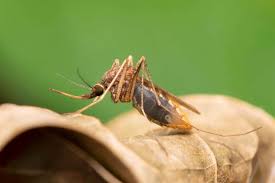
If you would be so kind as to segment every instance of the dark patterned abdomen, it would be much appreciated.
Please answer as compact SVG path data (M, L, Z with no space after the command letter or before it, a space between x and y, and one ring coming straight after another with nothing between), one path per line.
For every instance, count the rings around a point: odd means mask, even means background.
M169 103L167 99L164 98L159 96L159 99L162 105L158 105L156 97L152 89L147 87L148 86L143 86L143 105L144 111L146 115L149 120L156 123L160 125L166 125L172 122L171 119L172 119L171 112L175 112L175 108ZM133 105L142 115L141 104L142 86L141 83L137 82L135 87L134 94L132 99Z

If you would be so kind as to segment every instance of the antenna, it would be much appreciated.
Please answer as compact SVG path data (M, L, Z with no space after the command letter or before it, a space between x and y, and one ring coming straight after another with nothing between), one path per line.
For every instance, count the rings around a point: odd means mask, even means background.
M81 88L87 89L90 90L90 88L84 85L78 83L70 79L69 79L63 75L59 73L56 73L56 75L64 79L68 82L72 84Z
M77 74L78 76L84 84L85 84L89 87L92 88L92 86L84 79L80 73L79 68L77 68Z

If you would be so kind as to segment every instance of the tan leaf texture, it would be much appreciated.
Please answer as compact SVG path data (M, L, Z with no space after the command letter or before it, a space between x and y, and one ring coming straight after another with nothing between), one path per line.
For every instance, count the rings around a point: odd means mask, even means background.
M202 130L225 135L241 133L263 126L260 130L246 135L225 137L210 134L195 130L187 132L160 127L152 123L135 111L128 112L117 117L104 126L99 120L93 117L79 114L67 114L61 115L46 109L29 106L20 106L12 104L4 104L0 106L0 182L55 182L59 183L68 182L80 183L85 182L127 182L131 183L140 182L149 183L212 182L275 182L275 125L272 117L261 109L240 100L228 97L215 95L194 95L182 98L198 108L202 114L198 115L187 112L194 126Z

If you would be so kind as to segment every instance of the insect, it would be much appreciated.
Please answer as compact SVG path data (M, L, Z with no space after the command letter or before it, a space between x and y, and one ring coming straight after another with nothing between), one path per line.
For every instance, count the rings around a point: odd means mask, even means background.
M180 99L172 94L157 86L153 83L148 69L145 57L141 57L134 67L132 56L128 56L121 64L118 59L115 60L111 68L103 76L101 81L93 86L91 86L79 75L83 82L84 82L90 87L91 91L90 93L79 96L74 95L50 88L51 91L61 94L74 99L94 99L90 104L76 111L76 113L81 113L101 101L109 91L111 93L111 97L114 103L123 102L121 103L132 102L133 106L144 116L150 121L162 126L190 131L192 127L200 131L221 136L234 136L248 134L256 129L241 134L223 135L205 131L199 129L190 123L186 113L181 109L185 108L197 114L201 114L196 108Z

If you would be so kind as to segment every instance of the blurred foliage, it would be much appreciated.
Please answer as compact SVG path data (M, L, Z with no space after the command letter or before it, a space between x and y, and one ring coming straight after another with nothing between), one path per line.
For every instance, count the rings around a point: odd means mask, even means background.
M199 93L216 93L229 95L244 99L261 107L275 115L275 102L274 98L275 86L275 2L271 0L241 0L223 1L215 0L205 1L201 0L193 1L189 0L183 1L94 1L50 0L46 1L24 0L0 0L0 59L1 103L8 102L46 107L61 112L71 112L85 105L89 101L76 101L47 91L51 87L76 94L81 94L87 92L70 84L55 74L60 73L73 80L80 81L75 72L78 66L86 79L92 84L96 83L111 65L114 58L123 59L131 53L136 61L142 55L146 56L153 79L157 84L177 95ZM104 122L115 115L131 108L131 104L113 104L108 96L104 101L85 113L100 117Z

